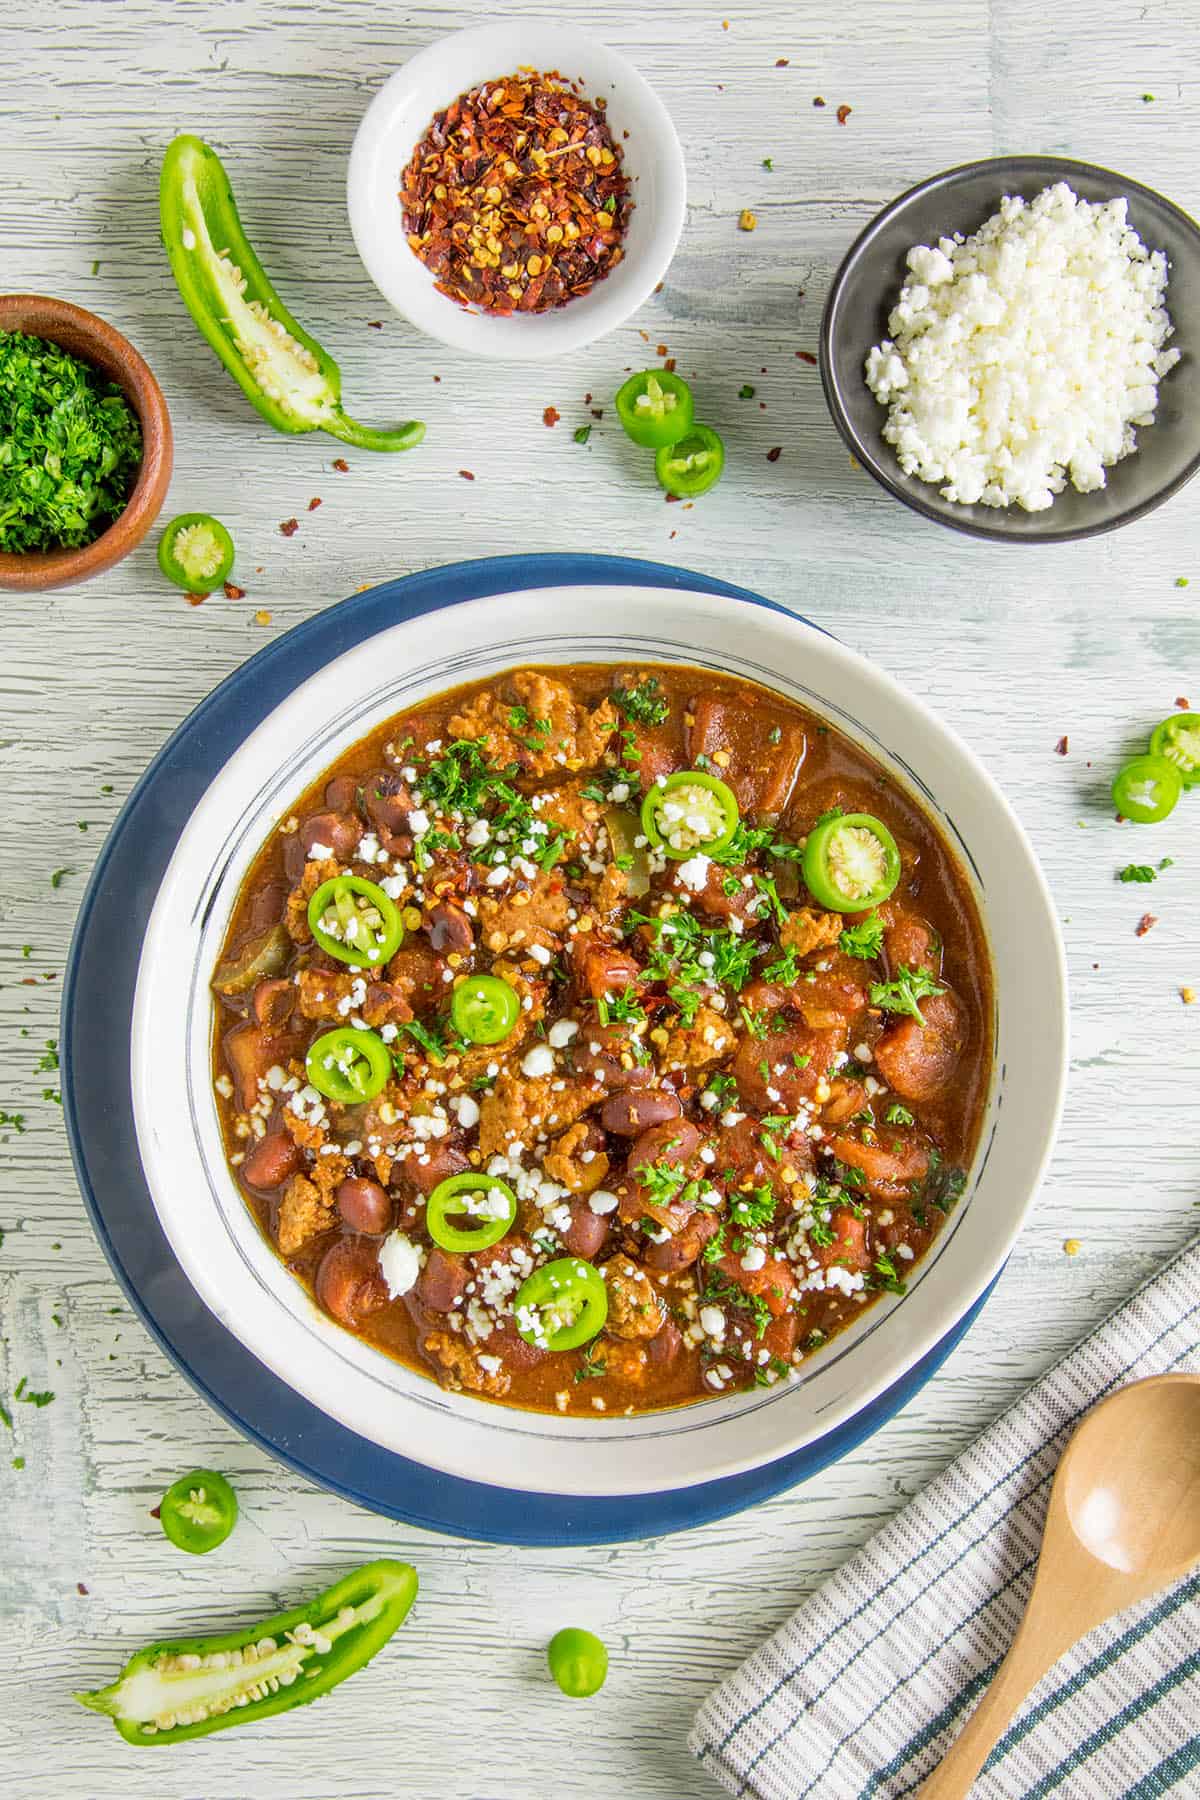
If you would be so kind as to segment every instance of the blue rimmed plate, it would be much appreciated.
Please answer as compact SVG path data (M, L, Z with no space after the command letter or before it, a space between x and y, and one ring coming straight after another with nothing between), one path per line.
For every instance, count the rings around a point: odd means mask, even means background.
M132 794L103 851L81 911L63 999L64 1099L76 1167L103 1247L143 1319L179 1367L233 1423L302 1473L376 1510L435 1529L504 1542L587 1542L642 1536L705 1521L788 1487L863 1440L927 1379L972 1319L1014 1236L1052 1137L1060 1087L1066 1009L1043 999L1063 992L1057 930L1030 851L1002 800L962 746L881 674L769 601L680 570L610 558L528 557L461 565L387 584L322 613L268 647L218 689L174 735ZM976 861L985 900L999 869L1018 890L990 923L1002 989L1040 982L1045 1048L1015 1085L998 1075L979 1188L923 1265L908 1303L877 1305L827 1362L794 1388L635 1421L549 1421L449 1395L390 1364L384 1381L368 1348L328 1325L265 1250L216 1160L197 1069L206 1068L207 1018L198 1001L212 933L219 937L243 867L286 799L382 715L477 671L471 656L490 646L492 668L523 659L583 660L664 654L738 667L812 699L856 732L843 700L858 701L900 751L898 778L917 784L951 831L954 817L980 812L959 847ZM133 999L143 929L157 979ZM465 600L451 634L428 615ZM142 1157L133 1137L136 1088ZM1005 912L1023 902L1022 930ZM420 1441L423 1461L400 1453ZM188 1031L168 1028L191 1010Z

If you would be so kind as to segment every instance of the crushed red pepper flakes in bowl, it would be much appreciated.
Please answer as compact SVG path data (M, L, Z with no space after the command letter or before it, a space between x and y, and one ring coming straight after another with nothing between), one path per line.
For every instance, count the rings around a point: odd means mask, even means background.
M434 117L404 170L400 192L404 226L412 252L432 271L438 290L465 307L476 306L501 316L548 311L586 293L623 259L622 241L633 204L620 150L604 117L604 100L588 101L572 83L553 73L515 73L477 86Z

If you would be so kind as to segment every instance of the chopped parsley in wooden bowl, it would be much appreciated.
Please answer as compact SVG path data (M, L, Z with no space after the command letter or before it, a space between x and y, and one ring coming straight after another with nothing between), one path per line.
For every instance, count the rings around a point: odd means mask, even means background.
M0 588L31 590L72 584L111 566L142 540L161 507L171 470L171 431L165 403L152 373L132 346L105 322L65 302L31 296L4 296L0 298Z

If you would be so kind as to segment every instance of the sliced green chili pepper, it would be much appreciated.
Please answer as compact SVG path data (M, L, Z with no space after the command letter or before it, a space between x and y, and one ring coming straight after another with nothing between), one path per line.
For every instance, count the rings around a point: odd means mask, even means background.
M216 153L198 137L182 134L167 149L160 181L160 227L175 279L196 324L258 412L278 430L296 434L321 429L362 449L402 451L422 441L425 425L413 420L391 430L375 430L346 417L340 402L341 377L337 364L286 310L245 237L226 173Z
M192 1554L203 1554L216 1548L228 1538L237 1520L238 1504L234 1491L225 1478L213 1471L198 1469L180 1478L168 1489L160 1503L159 1516L163 1532L176 1546Z
M161 573L175 585L192 592L209 590L225 582L233 567L235 555L233 541L225 526L212 516L202 513L189 513L177 517L170 522L159 541L157 558Z
M1112 797L1118 812L1131 822L1144 823L1160 822L1173 811L1183 791L1183 778L1179 767L1163 755L1144 754L1126 763L1112 783Z
M803 877L814 899L822 906L838 912L864 911L883 903L897 887L901 871L900 855L893 836L881 820L866 814L845 814L826 819L808 834L802 860Z
M696 854L713 855L729 846L739 823L739 805L733 791L721 780L700 770L676 772L650 787L643 801L641 811L642 830L652 845L674 860L685 860Z
M517 1199L507 1184L482 1172L466 1172L440 1182L429 1195L426 1211L426 1226L435 1243L450 1252L467 1253L491 1247L505 1236L515 1221L517 1213ZM465 1231L450 1223L450 1215L467 1216L480 1222L474 1227Z
M1187 790L1200 784L1200 713L1185 712L1173 714L1155 728L1150 741L1150 753L1164 758L1173 764L1180 773L1183 787Z
M603 1328L608 1312L607 1290L602 1276L593 1265L574 1257L564 1257L540 1266L525 1280L515 1298L515 1317L519 1335L532 1346L556 1352L574 1349L594 1338Z
M697 498L713 487L720 478L723 471L725 454L723 442L716 432L701 424L693 424L677 442L658 449L655 461L656 476L667 493L678 498Z
M136 1653L110 1687L74 1695L85 1707L110 1716L121 1736L131 1744L151 1746L174 1743L287 1711L320 1697L367 1663L405 1620L418 1590L416 1571L404 1562L381 1560L366 1564L306 1605L264 1621L250 1629L215 1637L160 1641Z
M676 443L691 427L694 409L691 390L682 378L666 370L648 369L632 375L617 392L615 403L618 416L628 436L639 446L656 449Z
M471 1043L485 1045L497 1044L510 1034L520 1015L520 1000L514 989L502 979L488 975L470 976L454 988L451 1000L451 1020L457 1031Z
M580 1628L564 1628L555 1634L547 1649L547 1661L552 1676L563 1693L571 1697L587 1697L595 1693L603 1686L608 1670L608 1652L602 1640L591 1632Z
M627 808L611 805L605 810L604 819L615 864L625 873L625 892L628 897L640 898L650 890L650 862L645 844L639 845L636 839L649 835L641 830L638 816Z
M319 886L309 900L307 919L316 942L328 955L358 966L379 966L388 961L403 941L404 925L398 908L376 883L357 876L337 876Z
M313 1041L306 1054L306 1069L309 1082L324 1096L342 1104L356 1104L370 1100L384 1088L392 1071L392 1057L387 1047L373 1031L360 1028L340 1027L323 1034Z

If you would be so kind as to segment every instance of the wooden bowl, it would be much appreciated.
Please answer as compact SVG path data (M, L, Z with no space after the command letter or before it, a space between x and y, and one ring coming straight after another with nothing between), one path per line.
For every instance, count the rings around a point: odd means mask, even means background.
M136 483L123 512L101 535L82 548L20 554L0 552L0 590L36 591L75 585L114 566L143 540L159 513L168 488L173 464L173 436L165 398L150 368L126 338L99 317L66 301L36 295L0 295L0 330L17 331L48 340L90 364L119 385L140 422L144 451Z

